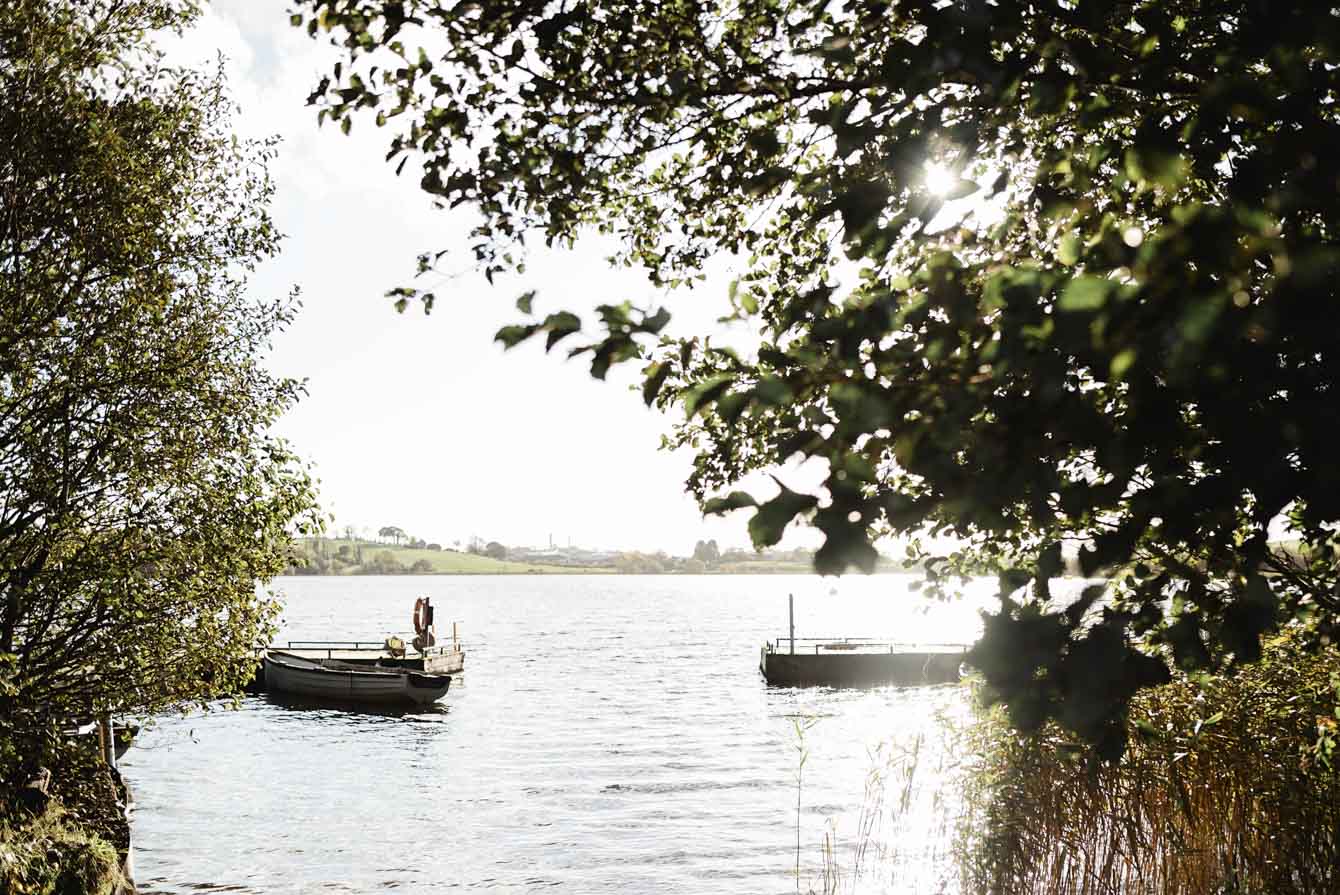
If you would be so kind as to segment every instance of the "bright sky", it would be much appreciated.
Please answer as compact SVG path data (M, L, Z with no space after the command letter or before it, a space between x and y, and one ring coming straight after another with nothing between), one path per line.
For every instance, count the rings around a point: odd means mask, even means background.
M692 457L657 450L669 423L629 390L633 369L602 384L591 379L583 363L543 354L541 345L527 345L506 354L491 338L502 324L516 322L515 297L529 288L539 289L536 310L586 309L603 302L655 300L659 295L639 274L610 270L602 260L609 250L594 239L571 252L532 254L524 279L500 280L494 288L472 274L442 285L431 317L416 309L398 316L382 293L412 280L415 255L424 250L460 250L458 269L468 268L467 216L434 211L418 188L413 163L399 179L384 159L388 134L360 118L347 138L331 126L319 129L305 98L335 51L289 25L284 3L216 0L196 28L171 53L173 60L207 65L223 53L243 136L280 136L279 158L270 166L278 191L272 212L287 238L281 256L260 269L252 287L267 295L300 286L304 306L295 323L276 343L271 362L274 371L307 380L309 395L283 422L279 431L314 463L333 528L397 525L416 536L446 544L476 536L513 545L565 544L686 554L697 539L714 538L723 546L747 546L746 514L704 520L682 487ZM672 296L675 330L705 332L723 312L730 270L723 264L702 288ZM814 545L814 532L798 532L784 546Z

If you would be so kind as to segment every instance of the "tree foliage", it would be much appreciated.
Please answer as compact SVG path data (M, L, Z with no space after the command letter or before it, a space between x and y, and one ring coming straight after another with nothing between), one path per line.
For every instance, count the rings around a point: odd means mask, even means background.
M378 537L389 540L397 546L409 538L408 534L401 528L397 526L384 526L378 530Z
M714 564L720 561L721 557L721 553L718 545L714 538L706 541L700 540L696 542L692 555L694 559L699 560L706 564Z
M874 537L901 534L939 592L954 573L1000 573L1002 610L990 619L974 659L1024 730L1055 717L1109 755L1121 752L1130 694L1181 669L1217 669L1257 658L1262 632L1299 618L1318 642L1337 634L1336 522L1340 520L1340 468L1331 459L1337 433L1335 291L1340 119L1340 16L1328 4L1275 4L1254 0L894 0L746 0L728 6L689 4L304 0L292 20L348 51L310 95L319 115L347 131L358 116L389 129L389 161L421 169L421 186L444 206L468 205L480 216L470 250L487 275L522 267L526 240L565 245L591 229L620 239L619 263L640 265L658 285L694 283L710 255L734 253L745 269L729 290L730 314L758 332L758 343L736 352L696 336L671 337L666 309L603 305L593 334L574 348L601 378L613 361L642 359L646 401L685 413L671 443L699 450L688 486L709 512L754 507L750 530L757 546L774 545L797 519L821 529L820 573L875 566ZM729 490L746 474L801 456L827 462L822 490L762 497ZM533 293L517 301L528 321L498 332L505 346L544 334L547 349L578 336L583 321L565 310L538 317ZM1067 608L1048 598L1068 544L1087 573L1110 581ZM962 547L946 557L928 557L922 538L929 533L957 536ZM392 296L431 305L435 296L402 286Z
M302 465L267 429L298 395L299 383L270 376L258 362L271 336L291 317L291 299L255 303L242 295L248 272L275 251L278 238L266 210L271 188L264 169L271 148L237 142L228 131L229 104L218 76L166 67L151 49L151 31L185 25L193 13L188 3L96 0L75 5L21 0L0 6L0 732L5 743L94 712L153 712L237 691L251 668L253 646L267 636L276 606L256 588L285 567L292 533L315 525L313 487Z

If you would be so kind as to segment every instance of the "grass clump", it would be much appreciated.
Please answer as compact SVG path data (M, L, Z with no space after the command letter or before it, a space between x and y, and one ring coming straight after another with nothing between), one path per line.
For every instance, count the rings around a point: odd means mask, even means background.
M0 895L107 895L129 884L122 872L122 861L129 848L129 829L125 811L126 791L116 771L105 764L94 738L60 736L58 726L35 726L18 729L0 729ZM29 782L45 781L44 795L29 786Z
M1231 895L1267 892L1279 895L1334 895L1340 888L1340 756L1326 748L1340 710L1340 650L1307 653L1287 634L1268 643L1262 660L1231 675L1181 680L1140 694L1131 708L1131 745L1121 763L1099 763L1055 725L1030 738L1013 733L997 710L983 717L970 736L979 765L969 777L963 831L964 891L997 895L1098 895L1102 893L1147 893L1151 895Z
M111 895L124 881L116 848L103 838L69 822L65 812L58 806L53 806L37 818L29 819L13 816L0 822L0 891L17 895Z

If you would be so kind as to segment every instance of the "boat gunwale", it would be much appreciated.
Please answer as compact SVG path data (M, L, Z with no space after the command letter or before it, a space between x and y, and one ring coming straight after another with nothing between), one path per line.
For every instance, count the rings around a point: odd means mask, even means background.
M288 670L312 674L345 674L387 678L407 678L412 673L420 676L445 678L450 682L451 674L436 674L395 667L332 667L322 664L322 660L314 660L281 651L267 651L263 658Z

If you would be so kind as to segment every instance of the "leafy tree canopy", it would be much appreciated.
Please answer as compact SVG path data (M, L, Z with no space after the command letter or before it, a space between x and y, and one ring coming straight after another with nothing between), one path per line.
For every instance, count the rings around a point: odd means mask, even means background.
M272 189L264 171L270 147L239 144L228 131L229 104L218 77L165 67L151 49L150 32L190 21L190 4L96 0L72 5L20 0L0 6L0 774L15 742L93 712L154 712L238 691L254 660L250 648L267 636L275 607L255 587L285 567L292 533L315 524L312 481L284 444L267 434L271 423L297 398L299 384L270 376L257 360L292 312L289 298L257 303L243 297L246 276L256 262L274 252L278 238L265 209Z
M827 538L814 560L821 573L874 567L873 537L905 535L938 591L953 573L999 572L1003 610L990 619L974 660L1024 730L1055 717L1110 756L1122 751L1125 707L1134 690L1167 678L1170 668L1216 669L1257 658L1261 633L1296 618L1319 640L1337 633L1336 522L1340 520L1334 313L1340 125L1340 15L1328 4L1231 0L858 0L840 5L803 0L692 4L305 0L292 21L348 50L310 99L346 132L358 116L389 129L389 160L421 170L421 186L446 206L467 205L480 215L471 251L487 275L522 267L526 241L565 244L592 229L619 237L618 263L641 265L656 284L692 284L710 255L735 253L746 267L729 292L731 314L760 333L755 349L736 353L696 337L670 337L666 309L602 305L593 337L571 349L601 378L613 362L642 359L647 401L685 412L673 442L699 448L689 487L710 513L751 506L754 543L771 546L795 520L813 523ZM745 474L797 457L826 460L829 477L817 494L782 490L768 500L729 489ZM1078 549L1084 571L1110 580L1069 607L1047 599L1066 544ZM507 346L543 333L547 349L582 330L578 316L561 310L500 331ZM926 557L925 533L954 534L963 546L947 557ZM398 302L435 299L408 286L392 291Z
M398 545L409 537L405 531L398 526L384 526L378 530L378 537L390 540L395 544Z

